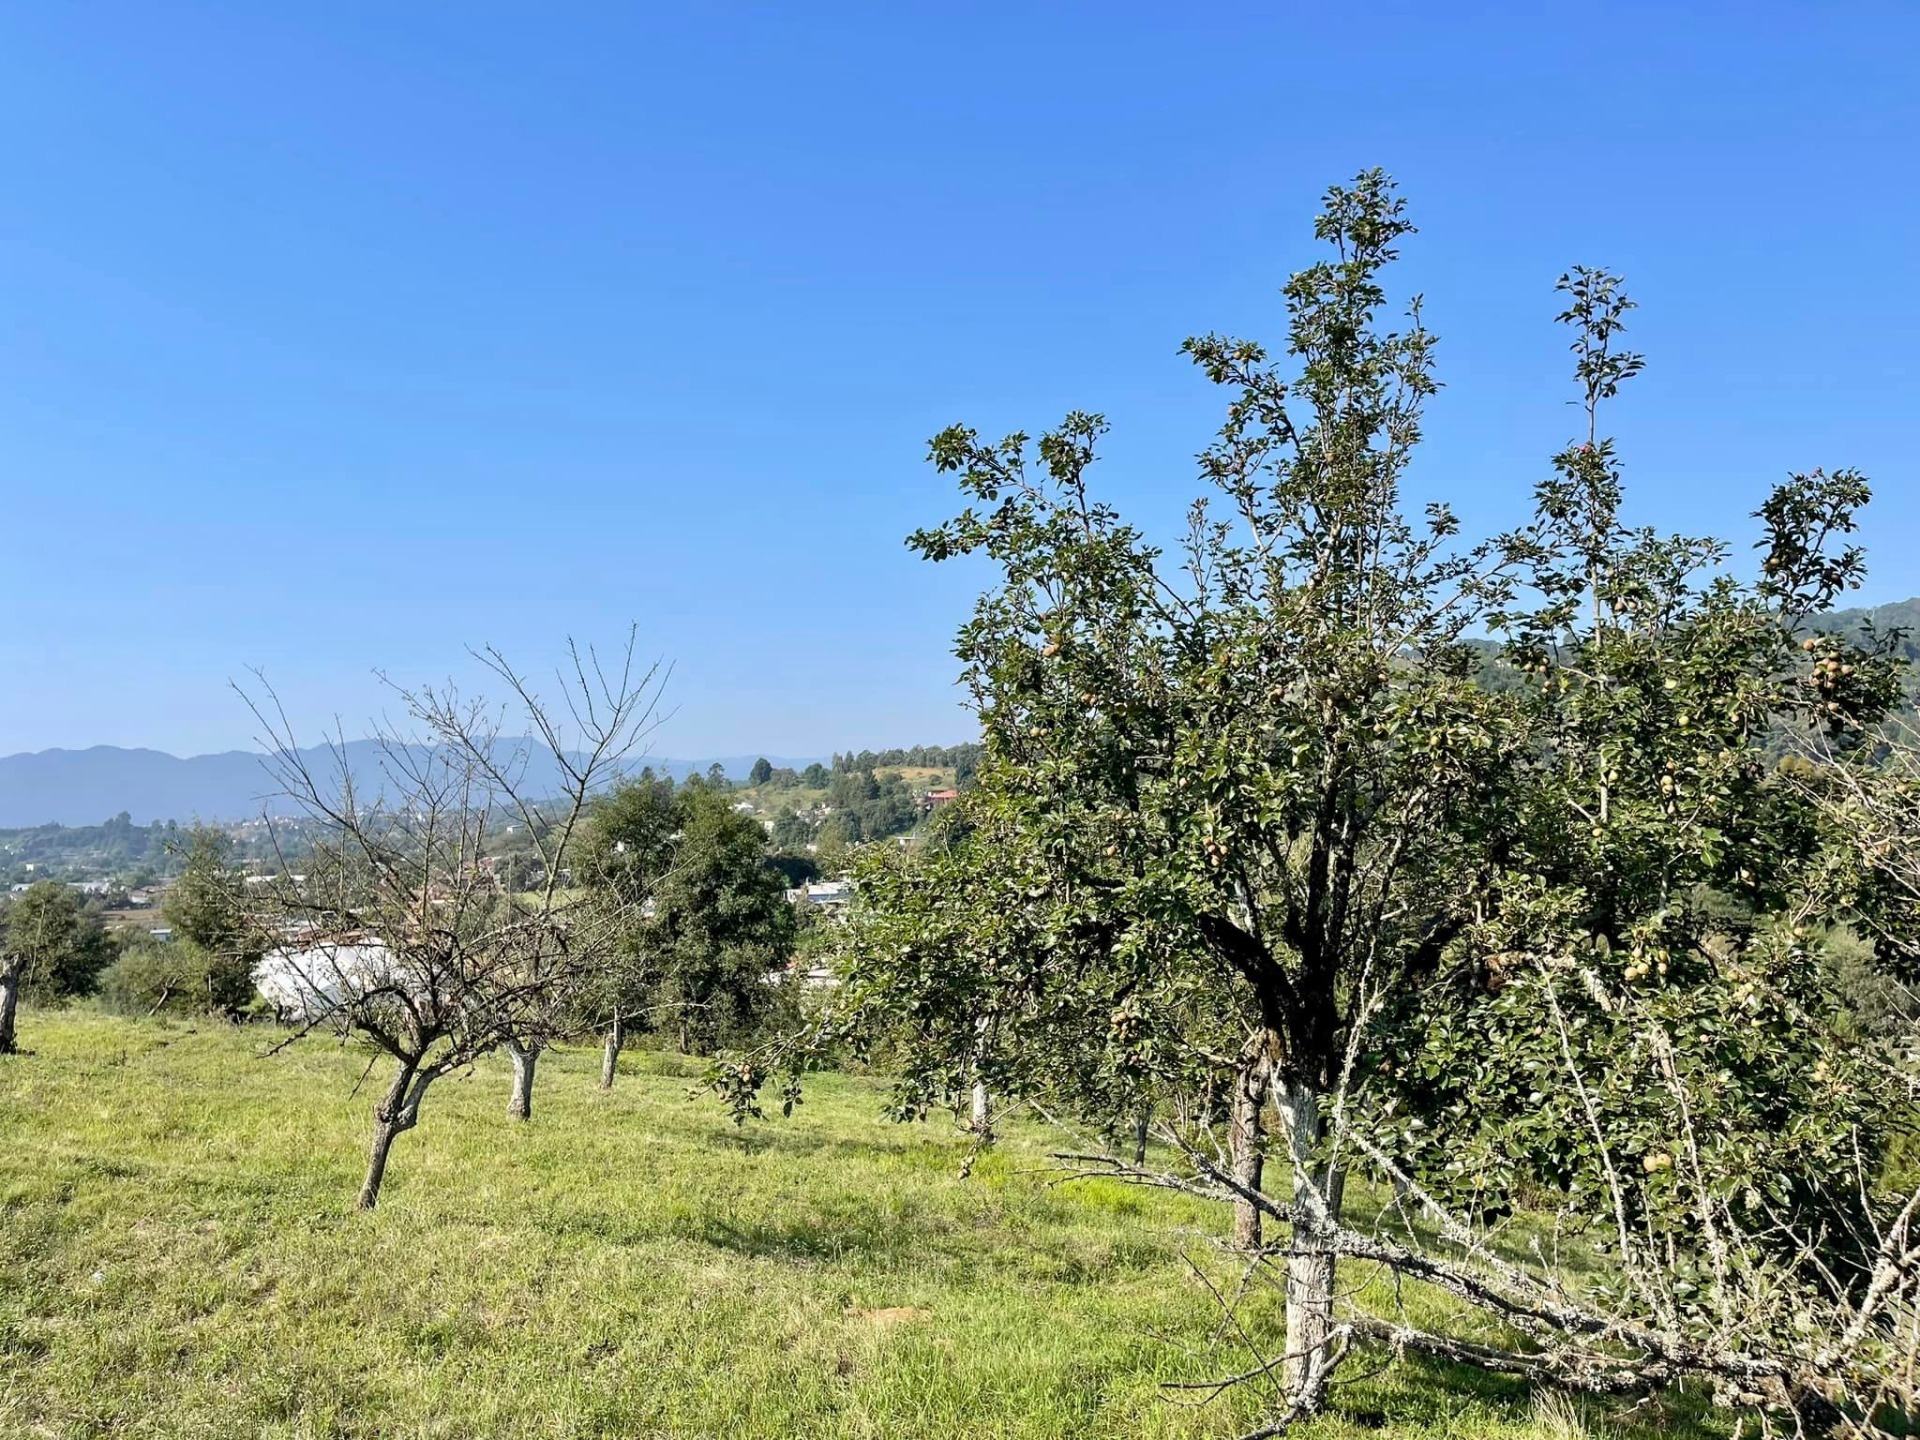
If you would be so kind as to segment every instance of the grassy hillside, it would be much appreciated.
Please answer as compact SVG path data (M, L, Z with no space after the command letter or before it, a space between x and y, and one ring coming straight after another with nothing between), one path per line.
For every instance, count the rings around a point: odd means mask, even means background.
M735 781L730 793L734 799L751 802L768 814L784 808L808 809L825 801L828 795L827 787L810 787L803 784L783 785L772 783L758 787ZM897 775L916 791L947 788L956 784L955 769L927 766L890 766L875 771L878 776Z
M0 1435L20 1436L1012 1437L1235 1437L1257 1418L1251 1390L1199 1407L1168 1398L1159 1383L1246 1368L1243 1354L1212 1346L1218 1313L1182 1252L1224 1276L1210 1243L1223 1218L1207 1209L1102 1183L1050 1187L1039 1130L1022 1129L962 1182L963 1140L946 1127L883 1124L872 1081L824 1076L794 1119L735 1129L660 1057L641 1055L610 1097L594 1088L596 1056L565 1052L543 1065L535 1122L516 1127L504 1118L505 1070L491 1066L436 1091L420 1129L402 1138L379 1211L353 1214L372 1087L351 1095L365 1059L320 1044L259 1060L262 1032L124 1021L78 1012L23 1017L28 1054L0 1064ZM1567 1414L1511 1385L1408 1365L1342 1390L1342 1414L1296 1432L1309 1437L1576 1434ZM1592 1418L1595 1433L1674 1434L1683 1417L1641 1415L1642 1431ZM1253 1339L1277 1352L1279 1314L1257 1315Z

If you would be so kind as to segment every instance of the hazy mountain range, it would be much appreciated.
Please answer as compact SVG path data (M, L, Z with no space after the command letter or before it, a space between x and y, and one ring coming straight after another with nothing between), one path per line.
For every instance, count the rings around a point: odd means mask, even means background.
M264 814L297 814L296 806L273 792L277 789L258 752L233 751L182 758L154 750L98 746L79 750L55 749L0 757L0 830L49 824L94 825L125 811L138 825L167 820L240 820ZM744 779L757 756L691 760L646 757L630 762L634 772L644 765L679 778L719 763L731 778ZM373 741L359 741L345 747L358 784L365 784L378 775L379 753ZM534 769L524 779L530 794L543 795L558 789L557 776ZM316 777L334 774L333 756L318 750L302 752ZM772 764L800 769L820 758L767 757Z
M240 820L260 815L297 813L288 800L273 797L274 785L258 752L234 751L183 758L153 750L98 746L81 750L55 749L0 757L0 830L48 824L93 825L126 811L135 823L171 820ZM1837 611L1819 620L1819 628L1848 631L1869 620L1881 629L1900 628L1906 633L1900 650L1909 660L1920 662L1920 602L1919 598L1874 607ZM690 760L645 757L629 765L635 772L644 764L679 778L717 763L735 780L744 779L756 755ZM361 784L378 775L378 749L372 741L348 744L348 761ZM526 777L526 789L537 796L559 789L557 777L533 772ZM332 774L333 758L324 751L303 751L316 775ZM799 769L828 757L767 757L774 766Z

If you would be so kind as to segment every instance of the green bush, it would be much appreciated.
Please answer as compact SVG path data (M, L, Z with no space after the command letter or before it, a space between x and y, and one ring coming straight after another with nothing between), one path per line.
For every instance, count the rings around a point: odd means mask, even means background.
M186 939L165 943L143 936L130 943L102 975L99 990L103 1007L122 1015L209 1013L235 1014L245 1009L253 996L250 964L215 955Z

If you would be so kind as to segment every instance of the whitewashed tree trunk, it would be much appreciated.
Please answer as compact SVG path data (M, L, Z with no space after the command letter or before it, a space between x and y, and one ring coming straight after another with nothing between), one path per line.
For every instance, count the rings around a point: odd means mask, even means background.
M507 1048L512 1062L513 1079L508 1108L509 1118L523 1121L531 1119L533 1102L533 1090L540 1049L539 1045L523 1045L517 1042L509 1042Z
M624 1042L624 1031L622 1019L616 1016L605 1033L600 1088L604 1090L612 1090L617 1071L617 1064Z
M1312 1084L1292 1079L1280 1087L1279 1105L1285 1124L1293 1186L1293 1243L1301 1252L1288 1257L1286 1293L1286 1356L1284 1378L1290 1404L1303 1412L1314 1412L1324 1403L1328 1388L1336 1261L1331 1253L1313 1253L1311 1247L1331 1231L1343 1201L1344 1173L1328 1169L1319 1159L1322 1118L1319 1092Z
M988 1051L991 1035L991 1020L983 1014L975 1020L976 1044L975 1074L971 1094L971 1131L982 1138L991 1138L991 1097L984 1081L979 1075L979 1068Z

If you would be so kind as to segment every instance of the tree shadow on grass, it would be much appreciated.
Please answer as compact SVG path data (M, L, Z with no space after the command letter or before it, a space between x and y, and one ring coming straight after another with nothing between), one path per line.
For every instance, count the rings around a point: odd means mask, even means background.
M856 1139L839 1134L768 1125L743 1128L717 1127L699 1137L699 1141L754 1157L776 1152L782 1157L826 1156L836 1160L957 1173L971 1145L967 1140L932 1134L906 1126L898 1127L898 1139Z
M691 1223L676 1228L686 1239L752 1258L814 1263L833 1263L853 1259L866 1263L901 1264L913 1256L924 1262L929 1252L928 1238L917 1226L846 1221L845 1217L742 1218L734 1215L708 1215L690 1217Z
M1358 1351L1348 1363L1351 1373L1337 1389L1330 1417L1364 1429L1432 1427L1437 1433L1457 1433L1465 1409L1477 1409L1503 1424L1527 1429L1538 1421L1537 1403L1556 1392L1513 1377L1497 1375L1469 1365L1409 1354L1398 1358L1371 1345ZM1657 1397L1631 1396L1611 1400L1566 1396L1564 1402L1591 1433L1617 1440L1654 1440L1654 1436L1684 1440L1724 1440L1731 1427L1731 1416L1715 1409L1702 1391L1670 1391Z

